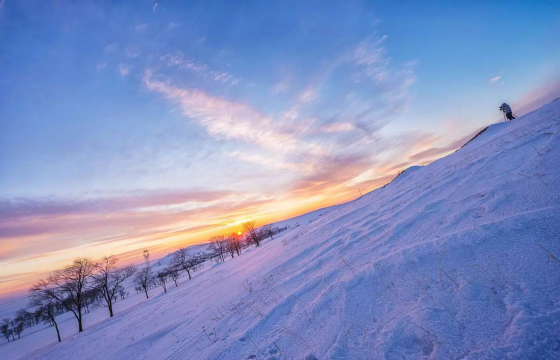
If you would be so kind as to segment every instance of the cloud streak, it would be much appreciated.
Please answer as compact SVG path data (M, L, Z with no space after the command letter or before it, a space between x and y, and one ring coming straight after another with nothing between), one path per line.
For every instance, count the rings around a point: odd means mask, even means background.
M168 99L180 105L183 114L187 117L195 120L206 129L210 135L219 139L229 139L238 140L283 152L306 149L312 151L312 146L302 143L291 134L278 125L269 117L265 116L249 106L245 104L231 101L211 95L198 89L180 88L163 81L154 79L151 72L147 71L144 77L144 83L149 90L162 94Z
M207 65L193 59L186 59L182 52L167 53L159 58L167 65L189 70L202 77L209 78L215 81L231 85L235 85L240 83L241 79L232 75L227 72L214 70ZM171 29L179 25L172 23L170 23Z
M194 202L199 203L209 202L226 198L235 194L235 192L226 190L221 191L197 190L162 190L145 190L129 191L125 194L120 194L116 196L106 196L75 198L66 199L58 197L24 198L0 199L0 217L3 221L12 218L40 216L76 214L91 214L130 211L141 211L147 208L165 205L170 205Z
M122 63L121 63L118 65L118 69L121 76L125 77L127 76L131 73L132 67L130 64Z

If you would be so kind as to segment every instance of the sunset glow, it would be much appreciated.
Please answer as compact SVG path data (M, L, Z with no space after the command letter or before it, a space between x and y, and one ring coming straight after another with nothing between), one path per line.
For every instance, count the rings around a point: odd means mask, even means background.
M491 13L466 15L450 3L427 14L409 3L405 17L400 6L375 5L365 1L332 3L329 7L298 1L300 11L288 11L285 3L256 2L249 6L233 1L216 8L211 2L167 3L76 3L0 1L0 172L0 297L25 292L31 282L81 256L96 258L117 254L123 263L141 261L144 248L156 259L179 247L208 241L211 236L235 233L242 237L242 223L251 220L260 226L356 198L387 183L408 166L427 164L458 149L484 125L501 120L498 106L507 99L519 115L553 99L560 87L558 26L544 9L511 6L511 17L528 19L533 12L552 23L534 30L537 41L525 41L525 34ZM462 51L466 34L474 28L481 33L469 52ZM503 56L505 28L514 35L508 46L515 59ZM480 19L467 27L465 18ZM429 28L421 26L425 21L435 25Z

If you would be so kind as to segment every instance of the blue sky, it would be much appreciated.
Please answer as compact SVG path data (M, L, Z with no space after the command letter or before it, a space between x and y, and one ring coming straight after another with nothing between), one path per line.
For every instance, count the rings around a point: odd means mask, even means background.
M411 164L425 164L457 148L478 128L501 119L498 106L507 100L519 115L560 95L560 7L556 1L421 2L417 1L187 1L90 2L5 0L0 3L0 189L0 269L12 279L21 279L23 268L39 271L81 254L105 255L109 252L134 254L144 247L165 250L180 243L204 241L209 233L227 230L250 218L262 223L353 198L360 191L371 191Z

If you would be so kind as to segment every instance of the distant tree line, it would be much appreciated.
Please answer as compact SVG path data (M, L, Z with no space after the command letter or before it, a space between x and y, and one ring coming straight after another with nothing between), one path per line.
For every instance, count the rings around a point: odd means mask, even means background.
M135 269L132 265L121 267L117 266L118 259L114 256L109 256L95 262L87 258L77 258L72 264L50 274L46 279L42 279L32 285L30 290L31 298L29 305L29 310L22 309L17 312L14 319L5 318L0 326L0 331L9 342L19 339L24 328L33 326L42 322L53 326L56 330L58 341L61 341L57 318L61 313L70 312L77 321L79 332L83 331L83 317L85 313L89 313L92 308L99 306L107 306L110 317L114 316L113 305L119 298L124 299L128 294L121 284L135 273Z
M131 265L118 267L118 258L114 256L105 257L98 261L93 261L88 258L76 258L72 264L51 273L48 277L33 284L30 290L31 298L28 310L20 309L13 319L7 318L0 323L0 331L9 342L20 338L23 330L28 327L34 326L42 322L55 328L59 343L61 339L57 318L61 313L70 312L76 320L79 332L83 332L83 316L92 309L100 306L107 307L110 318L114 316L114 305L119 299L123 300L129 295L122 283L131 278L136 294L144 293L148 300L149 290L160 286L165 294L170 281L177 287L182 270L191 280L195 272L203 268L205 261L223 262L229 257L241 256L243 249L250 246L260 247L262 241L268 238L273 239L275 235L288 229L268 225L255 229L255 222L247 222L242 225L243 233L232 233L226 236L215 236L210 239L209 251L192 254L184 247L173 253L169 265L154 273L152 268L147 265L138 270Z

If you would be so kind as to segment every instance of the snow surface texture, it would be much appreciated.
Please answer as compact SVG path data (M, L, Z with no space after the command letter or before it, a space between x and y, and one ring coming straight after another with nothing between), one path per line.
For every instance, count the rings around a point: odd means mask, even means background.
M89 328L82 333L27 354L21 349L20 356L33 359L392 359L398 358L469 359L505 358L542 359L560 358L560 99L511 122L496 124L458 151L425 167L417 167L405 172L391 183L354 201L334 207L328 213L230 261L215 265L163 295L157 295Z

